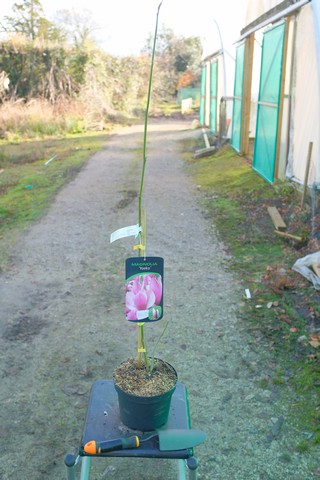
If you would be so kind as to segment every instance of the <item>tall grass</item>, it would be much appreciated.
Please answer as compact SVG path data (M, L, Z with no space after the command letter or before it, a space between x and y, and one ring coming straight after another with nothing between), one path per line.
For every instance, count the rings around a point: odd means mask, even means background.
M58 190L67 182L75 176L87 159L96 151L101 149L107 138L104 132L89 132L87 126L82 103L78 101L61 98L54 106L44 99L34 99L28 102L21 101L7 101L0 105L0 271L5 268L11 244L22 229L26 227L29 223L42 215ZM46 162L51 158L55 159L47 166Z
M21 100L11 101L4 102L0 107L0 138L10 142L14 142L26 139L33 139L51 136L63 136L67 134L81 133L85 131L85 122L83 114L83 108L80 102L62 100L53 106L47 101L43 99L34 99L26 103Z

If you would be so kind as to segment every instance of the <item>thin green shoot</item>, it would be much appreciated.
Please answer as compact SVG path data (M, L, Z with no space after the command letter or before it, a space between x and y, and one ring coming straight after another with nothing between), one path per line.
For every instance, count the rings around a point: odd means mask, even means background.
M146 107L144 125L143 150L143 160L141 177L138 204L138 220L139 226L142 226L142 221L143 211L142 204L144 181L146 168L147 158L146 152L147 148L147 142L148 122L151 94L153 73L156 42L157 38L159 15L160 10L163 0L160 1L157 11L154 36L152 52L150 72ZM149 370L149 365L144 333L144 323L138 323L138 365L141 365L141 351L143 351L144 359L147 370ZM143 245L144 249L139 248L139 256L146 256L145 243L146 243L145 232L141 231L139 235L140 241L140 245ZM144 226L146 229L146 223L144 220ZM145 241L143 243L143 237Z

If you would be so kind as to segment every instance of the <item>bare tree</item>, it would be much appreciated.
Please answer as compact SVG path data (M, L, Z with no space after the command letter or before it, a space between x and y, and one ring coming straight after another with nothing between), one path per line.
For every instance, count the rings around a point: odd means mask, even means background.
M54 22L58 27L64 31L69 42L79 49L82 49L89 45L96 44L96 40L94 34L100 28L93 18L93 15L91 11L86 9L78 10L72 9L71 11L67 10L61 10L57 11L54 18Z

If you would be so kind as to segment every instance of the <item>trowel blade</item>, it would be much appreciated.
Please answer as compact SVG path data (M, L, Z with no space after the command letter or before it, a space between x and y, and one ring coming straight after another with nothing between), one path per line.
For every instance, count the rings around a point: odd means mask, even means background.
M162 451L168 451L185 449L194 447L202 443L206 440L207 436L204 432L200 430L190 429L158 429L157 431L159 438L159 449Z

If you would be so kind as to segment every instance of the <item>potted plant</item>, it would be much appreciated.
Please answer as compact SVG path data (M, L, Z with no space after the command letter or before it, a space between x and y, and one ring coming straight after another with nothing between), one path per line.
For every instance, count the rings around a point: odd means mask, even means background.
M142 206L143 188L146 166L146 149L148 116L151 92L152 78L159 13L162 2L158 6L152 54L144 129L143 158L138 207L138 225L118 230L111 235L111 242L124 236L133 235L139 238L139 243L134 247L138 252L138 256L126 260L126 320L137 323L138 333L138 348L137 357L126 359L115 369L113 377L116 390L118 394L120 416L123 423L129 427L144 431L153 430L166 423L169 413L171 398L177 384L177 374L174 368L166 362L148 353L145 341L144 332L145 324L163 319L163 259L159 257L146 257L146 219L145 212ZM158 341L156 346L164 333L165 327Z

